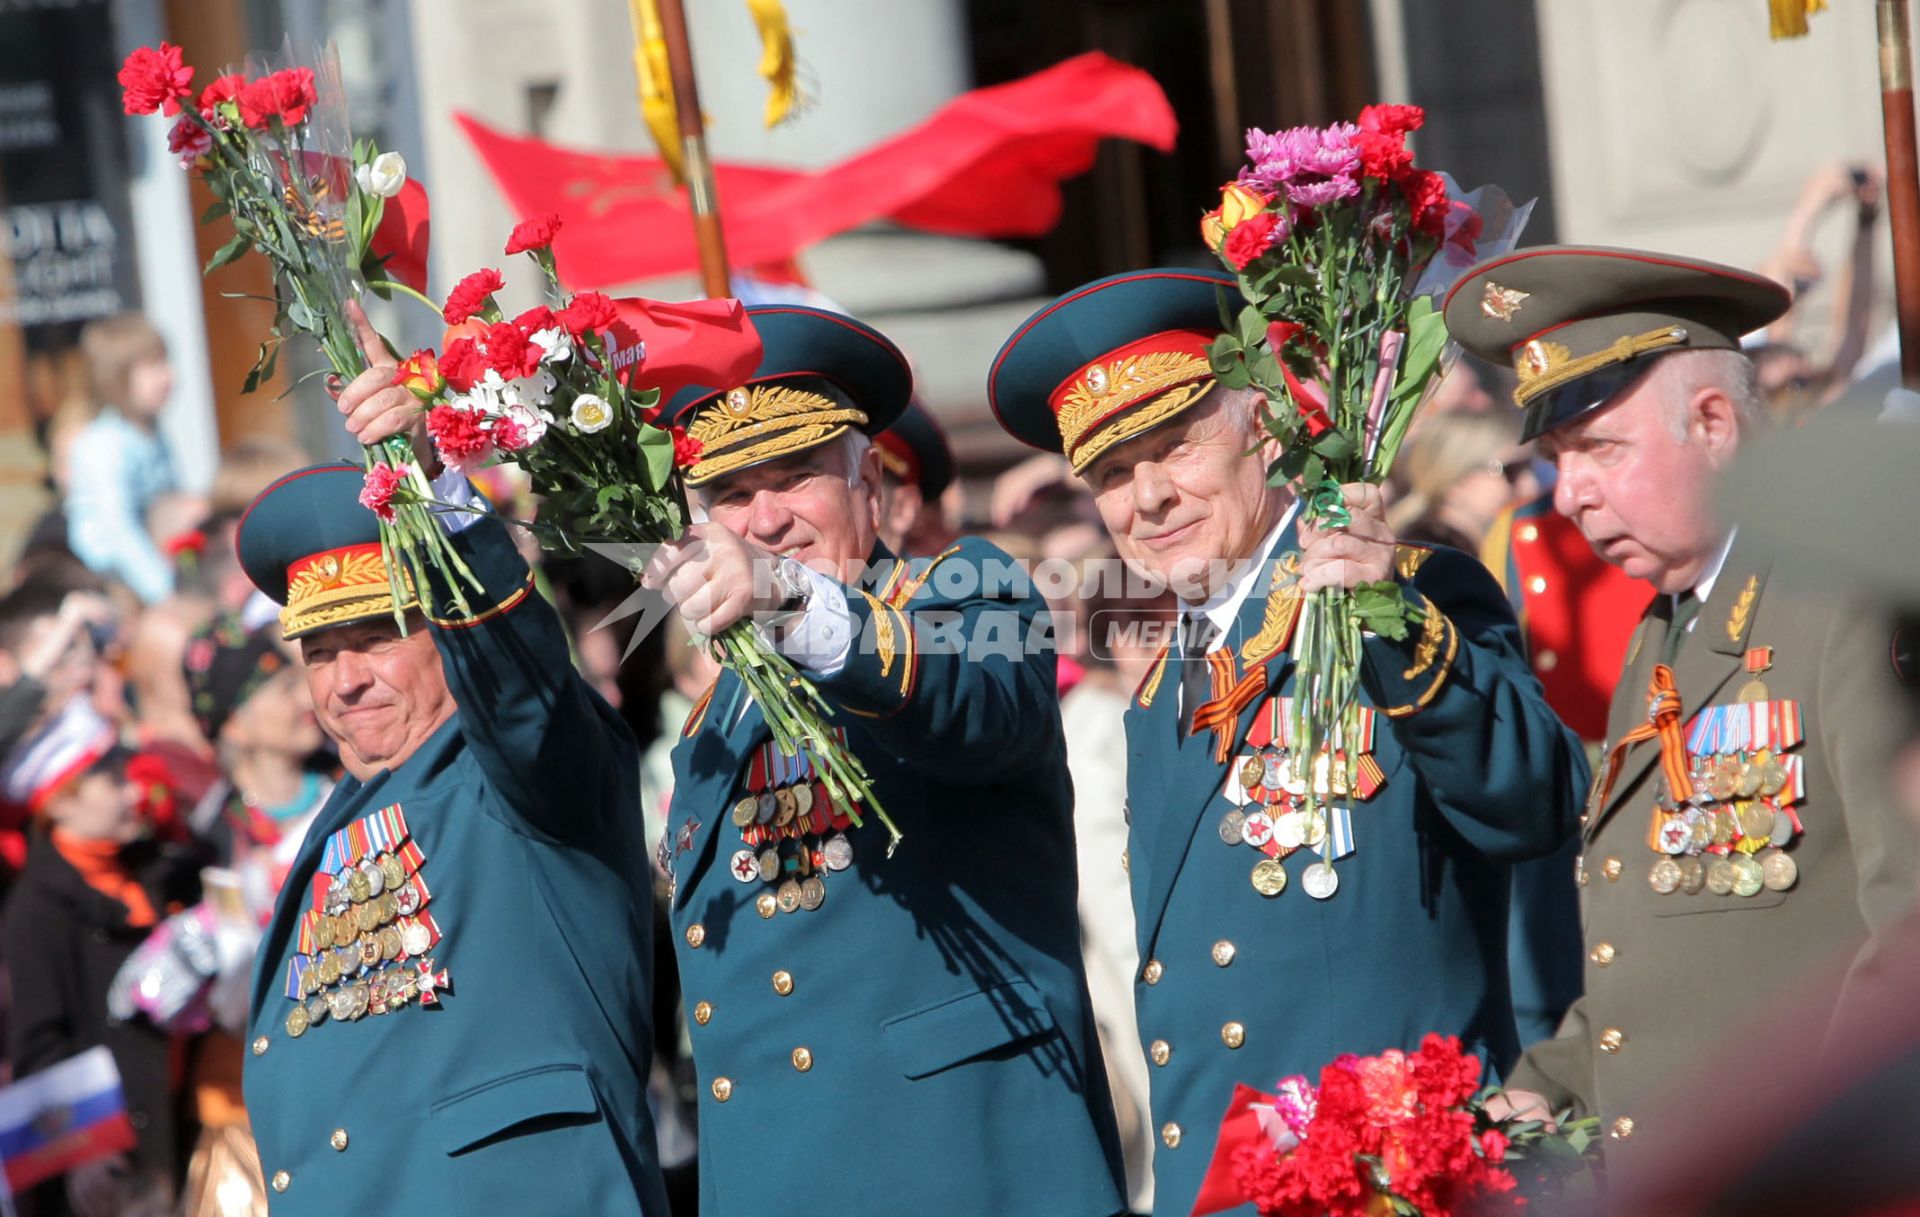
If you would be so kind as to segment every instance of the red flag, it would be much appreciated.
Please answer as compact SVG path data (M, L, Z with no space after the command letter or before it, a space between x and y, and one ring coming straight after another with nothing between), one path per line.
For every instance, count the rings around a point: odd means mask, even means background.
M688 384L724 388L748 379L762 360L762 342L742 303L733 299L664 302L631 297L613 300L618 319L607 332L607 347L616 374L631 378L636 367L643 370L636 387L659 387L664 402Z
M825 169L804 171L721 163L716 172L729 253L735 265L749 266L786 260L810 244L882 217L921 230L963 236L1032 236L1046 232L1059 220L1063 206L1058 183L1091 167L1101 138L1126 138L1165 151L1172 148L1178 125L1163 92L1148 73L1091 52L1020 80L962 94L919 125ZM588 154L494 131L466 115L456 116L520 216L554 212L565 220L553 250L569 286L585 288L691 270L699 264L686 202L657 158Z
M427 191L410 176L403 184L399 194L385 201L381 219L370 240L370 249L375 255L388 257L382 268L386 277L423 293L428 292L427 259L430 222Z
M1243 1084L1236 1084L1232 1100L1222 1121L1213 1152L1190 1217L1202 1217L1247 1203L1247 1198L1235 1177L1233 1163L1235 1152L1243 1145L1272 1145L1271 1141L1262 1129L1251 1105L1258 1103L1272 1103L1273 1097Z

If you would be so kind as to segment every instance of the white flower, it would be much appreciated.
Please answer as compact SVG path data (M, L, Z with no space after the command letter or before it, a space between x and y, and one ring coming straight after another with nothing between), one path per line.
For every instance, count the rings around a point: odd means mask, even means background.
M535 406L545 406L551 404L553 392L558 383L557 379L552 373L542 369L532 377L516 381L516 385Z
M521 430L526 447L540 442L554 419L547 411L520 404L512 404L502 411L502 417L518 425Z
M603 398L592 394L582 394L575 398L571 409L570 420L574 428L581 433L590 434L605 429L613 420L613 410Z
M371 163L358 166L355 170L355 180L363 192L388 200L398 195L407 179L406 165L401 153L390 151L379 155Z
M536 331L529 336L529 341L542 349L541 362L547 364L563 362L570 358L572 351L571 337L564 328L556 326Z

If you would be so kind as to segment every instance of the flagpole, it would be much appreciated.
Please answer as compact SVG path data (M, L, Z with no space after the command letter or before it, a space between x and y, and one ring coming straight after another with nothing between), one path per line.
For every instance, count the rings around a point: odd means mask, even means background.
M666 48L674 103L683 149L684 172L700 259L703 290L708 298L724 298L732 294L713 166L706 147L702 117L682 0L658 0L658 14Z
M1893 240L1895 289L1903 385L1920 390L1920 156L1916 156L1916 142L1908 0L1877 0L1877 24L1887 179L1887 208Z

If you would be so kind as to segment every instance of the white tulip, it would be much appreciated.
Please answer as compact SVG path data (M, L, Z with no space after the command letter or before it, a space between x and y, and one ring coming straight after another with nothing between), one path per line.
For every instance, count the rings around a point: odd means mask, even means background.
M380 154L372 162L358 166L355 170L356 181L362 191L383 199L393 198L398 195L407 179L406 165L401 153L391 151Z
M581 394L574 399L569 419L575 429L584 434L590 434L605 429L613 420L613 410L605 399L593 394Z

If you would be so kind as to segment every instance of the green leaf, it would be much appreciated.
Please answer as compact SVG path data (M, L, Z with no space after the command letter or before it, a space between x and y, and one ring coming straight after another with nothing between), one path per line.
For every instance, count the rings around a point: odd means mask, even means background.
M1275 268L1274 275L1276 282L1300 288L1314 288L1318 282L1314 273L1308 268L1295 264L1288 263Z
M1264 341L1267 325L1267 319L1257 307L1249 306L1241 311L1238 323L1238 334L1242 347L1249 349L1257 348Z
M1214 365L1215 379L1226 388L1236 390L1248 387L1253 382L1244 359L1236 359L1224 367L1219 364Z
M620 483L610 483L599 488L596 493L594 503L594 515L604 514L613 503L627 498L629 487Z
M1434 309L1430 298L1422 297L1413 302L1408 314L1406 344L1403 348L1393 394L1396 402L1416 395L1425 389L1427 381L1436 369L1448 339L1443 314Z
M205 225L230 214L230 208L224 200L216 198L201 215L199 223Z
M1219 310L1220 326L1222 330L1230 333L1234 328L1232 306L1229 301L1229 297L1224 288L1216 289L1216 297Z
M1342 429L1334 428L1313 439L1310 445L1313 450L1331 464L1336 464L1348 461L1358 453L1358 443Z
M236 234L217 251L206 264L203 273L209 273L233 262L245 253L249 243L244 236Z
M1408 635L1408 607L1400 585L1390 580L1356 585L1348 594L1352 614L1363 628L1385 638L1402 642Z
M655 427L643 425L640 429L639 444L645 463L649 490L658 491L667 485L673 469L673 447L672 436L665 430Z
M311 331L314 327L314 319L312 313L301 301L296 299L288 301L285 312L288 320L293 326L302 330Z

